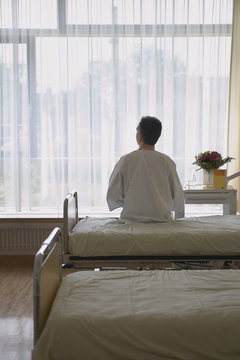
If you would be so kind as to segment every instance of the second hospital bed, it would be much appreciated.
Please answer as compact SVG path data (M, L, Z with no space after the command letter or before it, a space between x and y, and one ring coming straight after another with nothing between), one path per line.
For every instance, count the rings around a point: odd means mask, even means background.
M96 359L101 360L204 360L238 360L240 356L239 328L240 314L240 270L191 270L185 271L159 270L139 271L133 270L97 271L81 271L68 275L61 281L60 245L61 235L60 229L55 229L46 240L36 255L34 270L34 341L33 360L51 360L55 359L88 360Z
M116 218L102 218L86 217L80 220L78 218L78 193L74 191L68 194L64 201L64 225L63 248L63 263L85 268L92 267L112 266L141 267L150 266L155 267L163 262L173 263L180 268L217 268L225 266L236 266L240 257L240 215L198 217L179 219L161 223L122 223Z

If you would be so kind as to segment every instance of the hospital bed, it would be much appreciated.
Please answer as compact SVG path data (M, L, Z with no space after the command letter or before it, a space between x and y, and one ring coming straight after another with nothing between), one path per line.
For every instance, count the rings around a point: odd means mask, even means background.
M80 268L110 267L145 268L159 268L166 266L189 269L198 268L212 268L233 267L237 266L240 256L240 215L199 217L179 219L162 223L122 223L116 218L102 218L86 217L78 221L78 193L74 191L68 194L64 200L64 222L63 245L63 264Z
M34 348L32 354L32 360L51 360L55 359L88 360L96 359L101 360L189 360L238 360L240 356L239 328L240 316L240 270L184 270L180 271L168 270L143 270L79 271L62 278L61 273L59 245L61 241L61 229L55 229L45 241L35 257L34 272Z

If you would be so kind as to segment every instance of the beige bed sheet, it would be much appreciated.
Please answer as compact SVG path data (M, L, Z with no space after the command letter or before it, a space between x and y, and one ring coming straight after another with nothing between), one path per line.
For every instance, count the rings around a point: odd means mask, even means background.
M70 253L77 256L89 257L96 256L139 255L221 255L240 254L240 216L236 215L231 215L227 216L214 216L189 218L161 223L120 223L117 219L95 218L87 217L79 221L69 236L69 243Z
M239 360L240 356L239 326L240 320L240 270L146 271L125 270L100 272L86 271L72 274L64 279L56 298L49 318L42 334L36 345L33 354L33 360L53 360L60 359L83 360L224 360Z

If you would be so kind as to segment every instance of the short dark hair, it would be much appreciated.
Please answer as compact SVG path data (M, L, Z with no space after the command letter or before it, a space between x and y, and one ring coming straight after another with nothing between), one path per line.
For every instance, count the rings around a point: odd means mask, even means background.
M141 133L144 143L148 145L155 145L161 135L162 129L162 125L160 120L155 117L147 116L143 116L145 117L142 117L137 127L137 130Z

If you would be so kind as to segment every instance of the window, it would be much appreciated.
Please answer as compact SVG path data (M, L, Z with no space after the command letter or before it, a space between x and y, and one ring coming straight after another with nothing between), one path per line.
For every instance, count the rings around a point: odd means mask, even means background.
M170 156L175 160L183 186L195 170L192 164L196 153L210 149L226 154L227 134L228 89L230 65L232 8L232 0L171 0L167 1L155 0L0 0L0 115L0 149L1 153L0 180L0 213L48 213L61 214L63 198L72 189L78 189L80 211L107 211L105 198L109 176L117 160L124 154L135 149L135 128L142 115L148 114L159 117L163 123L163 133L156 148Z

